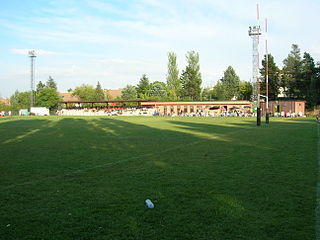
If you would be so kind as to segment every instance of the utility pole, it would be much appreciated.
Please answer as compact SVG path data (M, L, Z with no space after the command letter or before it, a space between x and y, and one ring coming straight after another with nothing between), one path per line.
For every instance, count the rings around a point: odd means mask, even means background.
M31 85L30 102L30 108L34 106L34 70L35 68L34 63L36 56L35 52L36 51L32 50L28 52L29 56L31 60Z

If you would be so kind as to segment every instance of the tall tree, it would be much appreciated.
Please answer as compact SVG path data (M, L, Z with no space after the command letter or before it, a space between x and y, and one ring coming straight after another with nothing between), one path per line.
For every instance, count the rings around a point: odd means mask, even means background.
M99 80L95 89L95 100L98 101L104 101L105 99L105 94L101 86Z
M126 86L126 87L122 89L121 94L121 98L124 100L133 100L137 98L137 92L136 87L129 85Z
M167 92L166 88L167 88L165 83L164 82L156 81L152 83L150 89L150 94L148 95L154 99L159 99L159 100L164 98L167 97Z
M58 103L60 100L61 99L55 88L44 88L39 91L37 91L36 96L36 105L40 107L46 107L50 109L51 110L55 109L58 105Z
M47 85L43 84L40 80L36 87L36 90L37 92L45 88L46 86Z
M317 70L313 59L310 54L305 52L301 63L301 83L299 87L301 88L301 97L307 101L307 107L310 108L316 105L317 103L317 88L316 84L317 78Z
M96 97L96 92L94 87L90 85L82 84L82 85L77 87L73 90L72 95L77 96L83 101L95 101Z
M46 87L48 88L52 88L57 90L57 85L53 78L50 76L49 77L46 83Z
M184 69L180 78L181 83L182 87L182 95L184 98L188 98L194 100L200 100L201 90L201 86L202 80L200 70L199 58L199 54L193 51L187 53L186 57L187 61L187 65L185 71Z
M282 73L281 84L282 86L285 90L286 95L289 97L295 97L300 98L303 94L300 87L302 83L301 78L301 63L302 65L301 58L300 49L297 44L293 44L292 49L288 55L288 56L283 62L284 65L282 69Z
M137 93L139 98L143 99L147 99L149 95L150 87L150 83L148 78L145 73L144 75L143 73L142 77L141 77L136 89Z
M47 81L45 86L41 81L40 81L37 86L37 92L36 90L35 100L36 106L42 107L46 107L50 109L51 110L57 107L60 100L59 93L58 95L57 89L57 85L51 76L50 75L48 80Z
M268 92L269 100L276 100L279 93L279 89L281 85L280 73L280 69L279 69L274 61L274 57L270 54L268 54ZM262 61L262 68L260 69L260 73L262 77L262 81L260 85L260 90L261 94L266 95L266 55L265 55L263 60Z
M224 87L225 95L225 99L223 100L230 100L238 97L239 95L239 90L240 80L239 76L236 73L234 69L230 66L229 66L224 73L224 75L220 81Z
M179 72L177 64L177 57L175 53L173 52L169 52L168 55L168 70L166 79L167 83L168 91L169 98L173 100L178 100L180 96L181 90L181 83L179 77Z

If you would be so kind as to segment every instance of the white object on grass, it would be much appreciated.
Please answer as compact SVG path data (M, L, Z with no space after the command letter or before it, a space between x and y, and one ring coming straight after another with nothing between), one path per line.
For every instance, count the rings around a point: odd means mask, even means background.
M146 206L149 208L154 208L154 205L150 199L146 199L145 202Z

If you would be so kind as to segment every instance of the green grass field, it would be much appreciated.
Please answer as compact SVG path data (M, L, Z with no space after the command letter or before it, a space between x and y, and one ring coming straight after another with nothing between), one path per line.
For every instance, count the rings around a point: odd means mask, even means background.
M313 119L272 119L269 125L256 126L254 118L183 118L149 117L42 117L0 119L0 239L14 240L31 239L39 240L120 239L201 239L205 240L244 239L291 239L304 240L316 238L316 218L318 155L318 126ZM149 198L155 203L155 209L148 209L143 202Z

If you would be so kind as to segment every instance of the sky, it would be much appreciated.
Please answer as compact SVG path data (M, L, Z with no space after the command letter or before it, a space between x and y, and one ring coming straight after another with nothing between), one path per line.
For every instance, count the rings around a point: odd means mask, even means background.
M320 32L317 27L320 20L320 0L264 0L258 1L244 0L78 0L1 0L0 17L0 97L9 97L16 91L30 91L30 61L28 50L35 50L37 56L35 60L35 86L39 81L46 82L50 75L56 81L59 92L65 92L69 89L84 84L89 84L95 87L99 81L104 89L115 89L137 84L142 75L146 74L150 81L166 81L168 52L176 52L180 72L186 67L186 52L194 51L199 53L203 87L212 87L223 75L228 66L232 66L242 81L250 81L252 77L252 40L248 35L248 26L257 25L256 6L259 4L262 33L260 44L260 55L265 54L265 39L268 39L268 50L274 57L279 68L290 51L292 44L298 44L302 52L309 52L316 62L320 61ZM268 30L265 34L264 24L266 17L268 22Z

